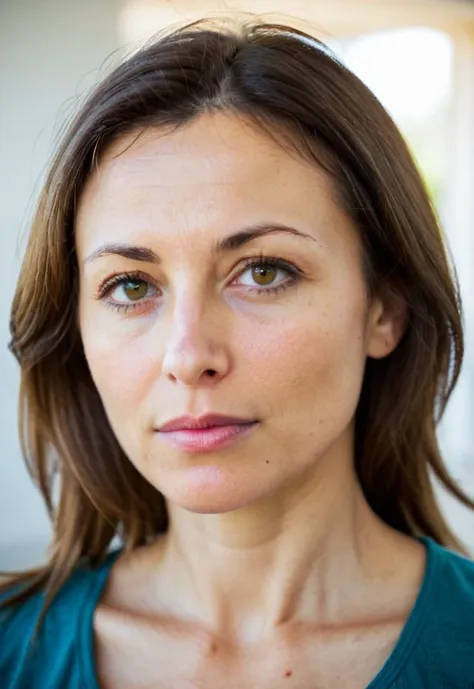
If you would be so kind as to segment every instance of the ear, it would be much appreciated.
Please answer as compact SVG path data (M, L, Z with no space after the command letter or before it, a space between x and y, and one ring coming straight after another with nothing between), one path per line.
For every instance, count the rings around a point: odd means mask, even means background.
M374 297L370 304L368 312L366 338L367 345L366 350L366 356L377 359L384 358L394 351L402 338L408 323L408 307L405 301L401 296L392 293L388 293L381 297Z

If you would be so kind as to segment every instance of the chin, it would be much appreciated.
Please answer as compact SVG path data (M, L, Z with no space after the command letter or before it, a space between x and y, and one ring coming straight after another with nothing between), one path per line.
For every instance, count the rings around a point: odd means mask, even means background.
M236 511L245 508L266 497L257 493L252 485L248 481L240 482L234 477L230 478L227 473L215 467L200 467L193 470L180 480L178 489L176 485L171 489L167 490L165 486L160 487L160 491L168 501L190 512L202 514L223 514Z
M169 499L169 501L187 511L198 514L224 514L234 512L247 507L255 502L255 498L229 494L229 491L219 491L221 492L203 490L198 493L191 491L187 491L184 495L181 491L180 494Z
M211 515L222 515L231 513L237 511L243 507L242 505L221 504L223 502L216 502L208 501L205 505L200 502L196 502L187 504L183 504L177 505L182 509L194 514Z

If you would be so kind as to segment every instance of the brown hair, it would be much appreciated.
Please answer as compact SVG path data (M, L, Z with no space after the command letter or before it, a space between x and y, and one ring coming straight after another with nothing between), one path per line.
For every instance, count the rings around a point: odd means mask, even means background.
M92 564L101 561L117 533L129 550L168 528L164 498L144 479L127 458L112 431L86 361L77 324L78 275L74 245L75 210L85 183L107 146L127 132L152 126L177 128L207 110L228 110L248 119L327 170L334 180L342 204L359 230L364 249L369 291L388 290L408 303L409 321L403 339L392 354L381 360L368 359L356 419L355 459L358 478L371 508L388 524L406 534L428 536L441 544L463 550L439 511L431 481L432 474L459 500L474 509L474 505L448 474L438 447L436 428L459 375L464 348L458 286L429 197L401 134L376 98L323 44L300 30L253 19L233 26L202 20L162 34L117 67L94 89L73 120L55 156L40 199L13 302L11 318L12 350L21 366L20 429L23 453L32 475L42 493L55 527L49 563L16 579L25 584L17 601L42 588L50 600L82 558ZM56 478L61 485L57 506L51 493Z

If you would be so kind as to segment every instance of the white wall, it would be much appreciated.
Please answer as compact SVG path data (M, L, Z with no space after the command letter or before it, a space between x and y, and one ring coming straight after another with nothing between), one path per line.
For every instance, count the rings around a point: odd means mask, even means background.
M17 402L18 370L12 355L7 351L9 311L19 265L20 253L20 237L25 235L35 196L62 120L71 111L78 96L84 93L98 75L98 71L118 45L117 28L120 0L2 0L0 7L0 253L2 259L2 282L0 295L0 569L26 566L36 561L49 537L49 526L41 501L29 479L20 454L17 432Z

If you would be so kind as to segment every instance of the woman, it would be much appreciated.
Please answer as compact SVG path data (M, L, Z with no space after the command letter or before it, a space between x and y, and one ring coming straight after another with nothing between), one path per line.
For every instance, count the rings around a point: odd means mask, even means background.
M320 43L293 28L254 22L235 27L199 22L165 34L120 65L95 89L71 125L54 160L39 205L12 306L12 348L21 366L21 420L23 451L54 521L54 538L48 564L3 586L0 632L1 688L38 688L207 687L385 688L474 686L473 660L474 568L442 517L429 479L432 472L456 498L473 507L446 471L434 432L459 374L463 349L459 297L428 195L399 132L372 93ZM124 546L108 552L117 534Z

